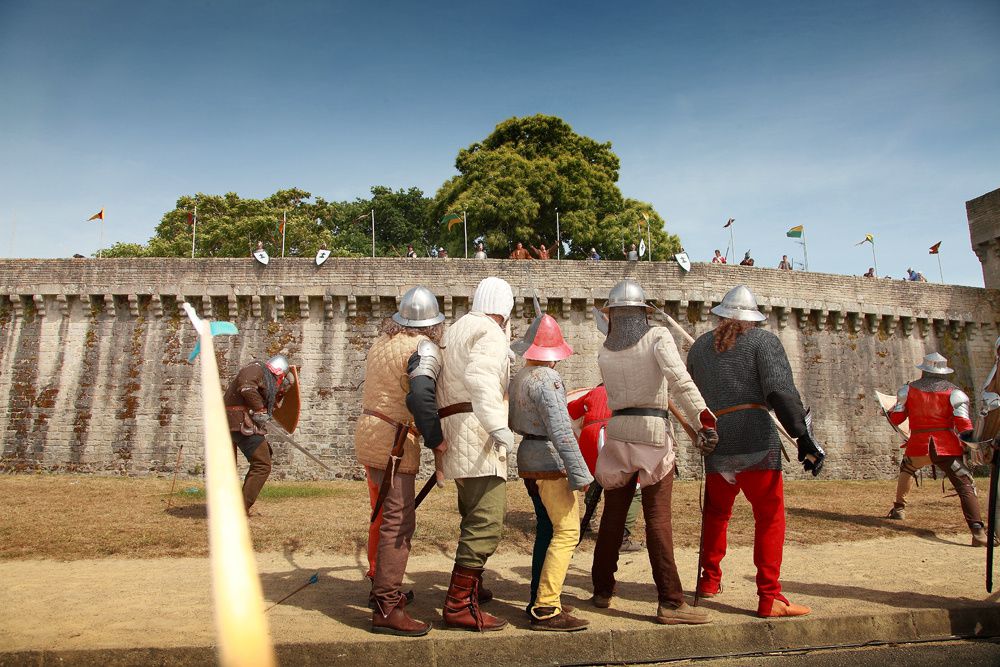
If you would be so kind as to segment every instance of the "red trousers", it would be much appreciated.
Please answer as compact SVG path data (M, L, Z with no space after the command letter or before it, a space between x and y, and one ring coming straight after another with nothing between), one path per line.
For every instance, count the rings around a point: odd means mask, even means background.
M757 569L756 584L761 601L777 599L788 602L782 595L779 580L785 533L785 521L782 473L777 470L755 470L736 473L734 483L730 483L719 472L706 475L706 493L703 523L702 571L698 587L704 592L715 593L720 590L722 577L721 564L727 549L727 530L735 500L741 489L752 507L755 525L754 542L754 563Z

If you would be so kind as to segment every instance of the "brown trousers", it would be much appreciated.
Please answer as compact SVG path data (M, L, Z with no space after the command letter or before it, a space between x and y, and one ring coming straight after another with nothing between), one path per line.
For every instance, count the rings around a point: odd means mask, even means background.
M656 484L641 489L643 514L645 519L647 551L659 601L679 605L684 601L683 591L674 557L671 517L672 485L675 471L671 472ZM624 535L627 514L636 490L637 472L630 482L619 488L605 491L605 506L599 529L592 571L592 579L595 595L610 596L614 591L619 551Z
M245 509L248 513L269 476L272 466L272 452L269 444L265 439L252 450L252 454L248 456L244 453L249 463L249 468L242 487ZM240 450L240 444L244 441L239 439L249 439L234 431L232 435L234 442L234 459L236 459Z
M401 588L411 548L411 541L415 528L415 475L396 472L381 509L381 526L379 530L378 545L372 582L372 591L385 617L397 605L402 597ZM370 481L376 488L381 486L386 471L365 467Z
M983 525L981 510L974 481L964 464L963 457L938 455L932 445L928 456L905 457L901 463L894 506L902 509L907 505L906 497L912 489L916 473L923 467L932 463L946 475L959 497L964 517L969 527L973 528L974 524Z

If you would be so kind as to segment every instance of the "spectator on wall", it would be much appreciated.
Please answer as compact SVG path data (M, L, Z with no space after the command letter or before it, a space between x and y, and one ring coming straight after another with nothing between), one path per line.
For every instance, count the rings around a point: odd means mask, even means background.
M626 252L622 251L628 261L639 261L639 254L635 243L632 243L629 250Z
M754 266L755 262L751 255L749 249L745 254L744 259L740 263L741 266L750 266L750 267Z
M437 256L439 257L437 258L448 258L449 256L447 250L443 247L439 247Z
M533 259L529 251L523 247L523 243L518 242L514 251L510 255L510 259L520 260Z
M714 255L711 261L714 264L727 264L726 258L722 255L720 250L716 249L714 252Z
M412 244L408 244L407 247L406 257L409 258L416 258L417 254Z
M476 251L474 255L474 259L486 259L487 255L484 249L484 246L481 242L476 244Z
M870 267L867 272L863 275L863 277L868 278L877 278L874 267Z
M593 260L594 261L600 261L601 257L594 247L593 246L590 250L589 259Z
M788 259L787 255L783 255L781 261L778 266L779 269L784 270L793 270L792 262Z

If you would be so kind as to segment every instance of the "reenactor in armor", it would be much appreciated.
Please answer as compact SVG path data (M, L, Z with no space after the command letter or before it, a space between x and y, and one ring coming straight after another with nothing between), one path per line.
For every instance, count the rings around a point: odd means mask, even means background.
M444 477L456 480L461 529L454 565L443 609L443 619L448 626L481 631L499 630L507 625L507 621L481 610L480 604L489 600L493 595L481 585L486 561L496 551L501 535L506 503L507 452L513 449L515 438L508 425L508 412L504 397L509 380L509 318L515 302L510 284L499 278L489 276L480 282L474 294L471 310L450 326L443 339L443 368L438 385L438 412L448 446L443 462Z
M754 562L757 567L758 617L802 616L811 612L808 607L791 603L782 594L779 580L785 536L785 520L782 469L782 445L770 409L790 436L796 439L799 462L815 476L822 469L825 453L812 434L810 412L803 407L784 348L776 335L756 325L767 318L759 311L755 295L742 284L730 290L712 312L722 319L717 328L697 338L687 356L688 370L718 421L718 447L705 459L706 467L701 566L698 582L699 597L713 597L723 592L721 563L726 553L728 525L735 499L741 490L752 506L754 517Z
M937 353L930 353L915 367L922 371L921 378L902 386L897 393L896 404L887 413L890 422L897 426L909 419L910 436L905 445L905 455L901 463L895 501L886 518L901 520L905 518L906 498L912 487L915 475L924 466L932 464L945 473L959 497L964 516L972 535L972 546L987 546L987 540L973 476L964 461L965 442L971 443L974 439L969 397L955 385L944 378L954 372L948 367L946 358Z
M372 582L369 604L372 608L372 632L408 636L423 636L431 629L431 625L414 619L404 609L412 594L400 593L409 555L411 539L415 529L415 477L420 465L420 450L416 437L422 437L424 446L433 450L438 469L446 446L437 414L436 385L441 366L441 352L437 344L441 337L444 315L440 313L436 297L426 288L419 286L408 290L401 299L398 311L381 324L380 334L368 352L361 410L355 434L355 449L358 462L365 466L373 511L369 537L369 576Z
M688 373L670 333L664 327L650 327L647 320L648 305L640 284L627 279L612 287L606 307L609 318L609 333L597 357L612 414L607 426L605 445L598 456L595 476L604 489L606 503L597 538L592 573L594 606L607 609L613 600L619 550L624 535L626 516L638 483L641 489L648 555L658 594L657 621L664 624L700 624L710 622L706 611L686 604L674 556L671 520L671 503L676 454L668 413L671 397L688 424L697 424L698 439L703 452L710 452L716 441L715 419Z
M272 466L272 449L267 440L267 423L295 383L295 374L291 372L288 359L280 353L264 362L256 361L241 369L230 383L224 395L228 423L234 447L234 458L238 450L242 452L250 464L242 488L245 508L248 514L270 474Z
M593 480L576 440L568 412L565 386L555 367L556 363L572 355L573 349L565 342L557 321L549 315L543 315L532 343L523 354L526 364L511 381L509 390L510 402L509 418L512 429L524 437L517 450L518 473L523 479L535 506L537 521L532 563L532 591L528 610L533 630L566 631L584 630L588 622L570 615L561 602L561 593L572 557L580 538L580 519L577 492L585 489Z

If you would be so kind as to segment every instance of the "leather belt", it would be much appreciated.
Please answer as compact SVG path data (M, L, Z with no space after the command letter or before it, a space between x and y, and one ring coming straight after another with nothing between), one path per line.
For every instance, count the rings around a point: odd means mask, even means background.
M614 410L611 416L630 416L653 417L667 419L669 414L667 410L652 408L623 408L625 409Z
M930 429L911 429L911 434L937 433L945 433L947 432L954 433L954 429L944 428L932 428Z
M540 435L525 433L520 433L524 439L536 440L541 441L548 441L549 439L547 435Z
M362 414L375 417L385 422L394 428L398 428L402 427L409 431L414 436L419 435L418 431L415 427L399 422L376 410L365 408L362 409Z
M438 409L438 415L440 419L442 419L456 414L473 412L472 402L460 402Z
M737 404L714 412L717 418L728 414L740 411L754 409L762 410L769 413L769 409L766 405L753 403Z

